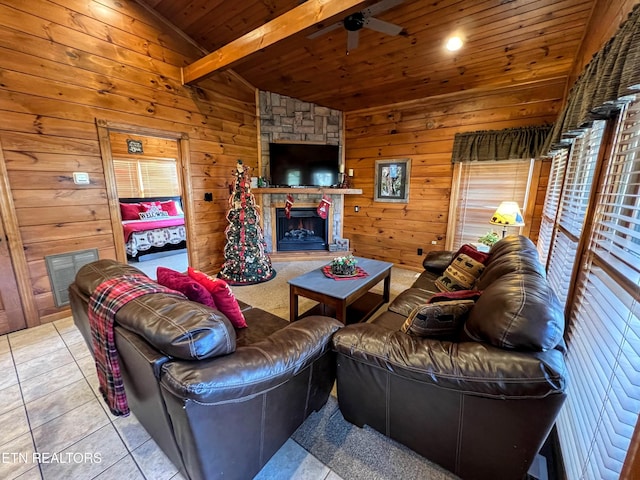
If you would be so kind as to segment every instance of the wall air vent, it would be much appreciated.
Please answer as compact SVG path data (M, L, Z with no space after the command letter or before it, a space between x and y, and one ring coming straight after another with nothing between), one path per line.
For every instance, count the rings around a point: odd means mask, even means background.
M45 256L45 260L56 307L61 307L69 304L69 298L68 287L73 282L78 271L83 265L98 260L98 249L89 249L80 251L72 252L61 254Z

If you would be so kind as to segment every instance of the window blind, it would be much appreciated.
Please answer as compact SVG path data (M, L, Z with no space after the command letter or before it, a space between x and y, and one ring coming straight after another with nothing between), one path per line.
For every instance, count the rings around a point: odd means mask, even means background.
M132 197L181 196L177 174L176 159L161 160L140 158L140 159L113 159L118 196L123 198Z
M180 191L177 177L175 160L171 161L159 161L151 160L149 161L139 162L140 173L142 181L143 193L143 197L166 196L176 196L180 195Z
M546 264L553 237L553 232L561 196L568 155L568 149L563 149L553 157L549 177L542 214L541 223L537 244L542 264Z
M611 157L608 161L597 200L597 205L588 247L577 282L576 298L570 314L571 329L569 333L567 362L571 380L567 400L558 418L558 432L568 479L619 479L640 410L640 107L639 101L622 112Z
M579 241L589 200L600 145L606 123L602 121L598 121L581 136L575 139L564 172L564 183L557 210L553 244L549 258L547 269L549 282L564 306L566 303Z
M137 162L113 159L114 171L116 179L116 184L118 196L122 198L140 197L141 188L140 184L140 180L138 175Z
M598 213L593 240L593 251L601 260L606 263L628 282L637 286L640 282L640 101L629 106L618 134L615 155L607 171L606 182L598 200Z
M455 250L463 244L476 242L480 238L496 227L488 223L501 201L516 201L522 210L526 204L532 169L533 159L518 160L487 161L479 162L462 162L458 164L461 169L457 201L455 207L455 229L453 246ZM507 234L519 234L519 229L509 228ZM523 209L523 216L527 217Z

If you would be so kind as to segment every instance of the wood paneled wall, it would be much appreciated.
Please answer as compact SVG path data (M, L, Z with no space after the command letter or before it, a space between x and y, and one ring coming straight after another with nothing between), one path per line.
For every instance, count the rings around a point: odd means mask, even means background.
M515 127L538 125L554 122L562 103L566 79L558 78L522 86L484 91L478 90L379 108L345 113L345 127L346 169L354 168L354 187L363 189L363 195L345 197L345 220L344 235L351 240L351 246L357 255L384 260L419 269L423 258L416 253L420 247L425 253L431 250L442 250L445 246L453 168L451 162L453 140L455 133L482 130L496 130ZM377 159L408 158L412 159L409 199L408 204L373 202L374 166ZM535 213L540 214L547 182L542 177L537 193ZM538 217L534 222L529 237L537 238ZM548 175L548 168L541 168L542 173ZM357 204L360 208L358 213L353 210Z
M197 220L192 234L199 262L195 267L207 271L218 269L223 260L224 232L230 174L238 158L252 166L257 167L256 93L253 88L231 73L219 74L195 87L181 86L180 67L199 57L202 53L133 0L28 0L0 0L0 137L31 285L41 322L51 321L69 312L55 308L44 260L44 256L89 248L99 248L100 258L114 258L115 250L104 176L95 119L121 124L189 135L192 204L188 205ZM87 186L74 185L72 178L73 171L88 172L92 183ZM205 192L213 192L214 202L203 202Z

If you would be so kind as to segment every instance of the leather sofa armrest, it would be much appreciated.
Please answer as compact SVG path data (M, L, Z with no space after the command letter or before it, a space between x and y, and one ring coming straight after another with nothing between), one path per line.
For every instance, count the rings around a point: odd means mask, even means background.
M441 274L447 267L451 262L453 258L454 252L450 251L429 251L423 261L423 266L426 270L437 274Z
M160 380L162 366L172 358L164 354L153 347L143 338L137 334L126 329L120 326L115 326L115 336L116 348L122 357L121 350L127 348L137 354L136 358L150 366L156 379ZM122 347L123 341L129 345Z
M545 352L520 352L500 349L484 343L442 341L437 339L415 337L399 331L389 330L374 324L349 325L336 333L331 341L338 356L338 371L342 356L371 368L378 368L407 379L433 384L449 389L467 392L489 397L529 398L540 397L564 391L566 384L566 368L563 354L557 350Z
M240 347L232 354L198 362L188 361L177 361L169 362L164 366L161 382L163 387L177 397L194 400L203 404L213 404L259 394L281 384L294 376L324 354L331 351L330 341L333 334L342 327L342 323L332 318L321 316L311 316L290 324L263 340L244 347Z

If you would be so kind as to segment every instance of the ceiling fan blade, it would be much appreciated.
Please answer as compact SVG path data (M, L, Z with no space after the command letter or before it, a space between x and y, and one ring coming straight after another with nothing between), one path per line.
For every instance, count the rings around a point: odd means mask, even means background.
M362 11L365 17L375 16L400 4L405 0L383 0Z
M337 29L341 27L342 27L343 23L341 20L340 22L338 22L323 28L307 36L308 39L314 39L329 32Z
M372 17L370 17L365 19L364 26L365 27L370 29L376 31L390 35L397 35L404 29L401 26Z
M347 52L351 51L358 47L359 41L359 32L357 31L348 31L347 34Z

